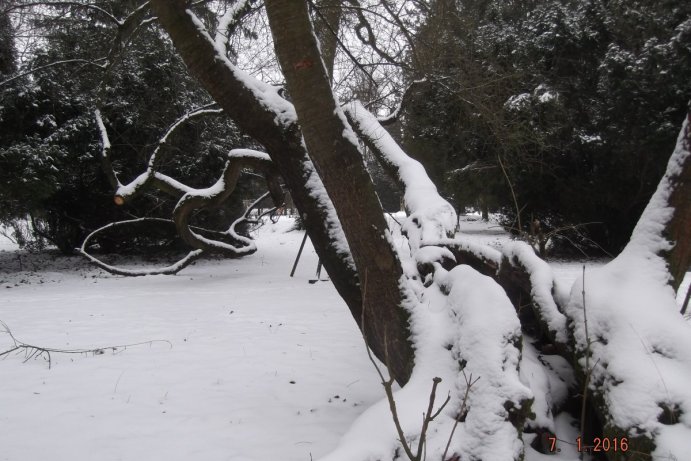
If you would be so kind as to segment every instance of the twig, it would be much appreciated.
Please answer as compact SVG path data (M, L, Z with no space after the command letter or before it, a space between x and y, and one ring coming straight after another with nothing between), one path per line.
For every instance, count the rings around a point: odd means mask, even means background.
M342 41L338 35L338 33L331 25L328 21L323 15L320 10L314 2L310 0L310 6L313 8L317 15L322 21L331 34L333 35L338 45L361 72L376 86L378 85L371 73L367 71L357 58L356 58Z
M61 349L38 346L26 343L16 338L8 326L4 321L0 320L0 326L2 326L0 333L4 333L8 335L13 343L13 347L7 350L0 352L0 357L5 357L14 352L19 353L23 351L25 354L23 364L34 358L45 356L48 363L49 370L52 365L52 360L51 353L60 354L87 354L100 355L104 354L106 350L111 350L114 352L119 349L143 345L151 345L155 343L162 342L167 343L172 350L172 343L167 340L155 340L119 345L113 345L89 349Z
M510 179L502 161L500 156L498 154L497 158L498 162L505 177L509 186L514 203L517 213L517 222L519 230L519 236L522 231L522 225L520 216L522 209L519 208L513 185Z
M464 370L462 370L463 375L466 383L466 387L464 395L458 417L456 418L446 445L444 452L442 456L442 461L446 461L449 448L454 434L460 420L464 417L467 406L467 402L469 394L471 387L481 378L479 377L473 381L471 372L470 377L467 376Z
M401 445L410 461L421 461L425 444L427 430L429 425L441 412L450 400L450 394L436 412L433 413L436 394L436 389L442 379L438 377L433 378L433 384L429 400L428 409L423 415L423 421L420 436L417 447L417 453L413 454L412 446L407 442L399 417L393 392L393 385L395 381L390 372L388 364L385 364L390 378L384 378L384 374L374 358L367 341L365 334L365 303L367 288L367 271L366 269L363 284L362 317L361 324L363 340L364 340L368 356L379 376L386 395L392 417Z
M587 397L590 379L591 378L592 370L589 365L590 356L591 352L590 348L591 344L588 328L586 308L585 281L585 265L583 265L582 272L582 298L583 306L584 326L586 339L585 364L586 375L585 376L582 397L580 432L581 437L584 437L586 419L587 401ZM581 452L580 456L582 460L584 455Z
M684 302L680 312L682 314L680 315L685 315L688 307L691 296L691 283L687 289L687 290Z
M433 385L431 390L427 412L423 416L423 422L420 437L418 444L416 457L413 459L419 461L422 459L423 451L425 444L426 435L429 423L433 421L441 412L450 400L450 394L445 401L440 407L436 413L432 414L436 393L437 385L443 380L436 376L433 380Z

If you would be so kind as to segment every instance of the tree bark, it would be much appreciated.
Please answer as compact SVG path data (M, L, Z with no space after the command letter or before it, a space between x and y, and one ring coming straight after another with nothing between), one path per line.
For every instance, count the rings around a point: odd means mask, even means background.
M686 273L691 265L691 155L687 155L680 167L679 174L671 180L673 183L668 205L673 208L674 212L663 234L667 238L674 243L674 247L666 256L672 281L673 288L677 290L682 282ZM686 116L686 122L680 136L677 148L683 149L687 152L691 152L691 111Z
M319 40L322 57L327 70L330 82L333 83L333 73L338 44L338 36L341 18L343 14L342 2L339 0L322 0L316 3L318 12L315 24L316 34Z

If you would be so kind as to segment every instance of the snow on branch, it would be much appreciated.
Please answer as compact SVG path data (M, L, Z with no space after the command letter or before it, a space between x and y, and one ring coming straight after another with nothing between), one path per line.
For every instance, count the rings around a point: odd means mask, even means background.
M113 274L136 276L140 275L175 274L188 265L205 251L221 252L234 255L246 255L256 251L256 246L252 240L236 232L236 226L247 221L247 214L234 222L227 231L220 233L221 240L209 238L193 230L189 223L192 212L199 209L219 205L227 199L235 189L242 167L252 167L260 170L264 173L269 189L269 193L277 206L283 204L283 192L278 180L278 175L268 154L248 149L235 149L230 152L222 174L215 184L207 188L197 189L187 186L172 178L157 171L161 158L161 151L174 131L187 121L197 117L222 114L222 109L212 109L205 106L186 114L171 125L160 139L150 157L146 170L125 186L118 179L110 159L111 144L100 111L95 111L96 122L101 136L102 150L101 159L103 168L116 189L115 196L115 204L123 205L138 194L152 186L179 199L172 216L179 235L184 241L195 249L178 263L161 269L143 270L120 269L106 264L86 252L86 245L98 233L111 227L138 222L134 220L111 224L95 231L86 238L79 252L93 263Z
M339 220L334 206L329 197L325 187L315 168L313 162L308 159L304 159L303 166L306 178L305 186L311 196L316 200L324 215L324 219L323 224L328 233L330 240L330 244L336 251L345 264L352 269L356 271L356 266L341 224Z
M94 113L98 128L101 136L102 148L102 157L108 158L110 153L111 145L100 111L101 110L96 109Z
M219 18L214 39L215 48L220 51L223 51L225 56L228 52L227 48L229 40L229 37L239 20L251 9L252 4L252 0L237 0L229 6L226 12Z
M429 178L422 164L408 156L376 119L358 100L345 106L345 112L353 129L403 187L405 206L409 216L401 230L407 235L411 248L415 249L426 244L433 244L446 237L452 236L456 225L456 214L452 206L438 194L437 188Z
M387 391L387 397L371 407L358 418L333 452L320 461L350 461L354 459L395 459L400 451L402 436L408 446L417 446L422 439L420 414L429 415L430 381L437 383L437 395L450 397L449 402L425 428L425 459L443 459L516 461L522 458L523 450L521 431L530 409L533 396L529 388L521 382L518 369L521 351L521 327L514 308L501 287L490 278L480 274L468 266L460 265L449 271L437 266L433 284L421 288L418 302L410 307L412 332L416 350L415 367L408 383L400 390L393 392ZM392 413L395 409L396 423L392 423ZM388 380L381 376L385 388Z
M241 150L233 150L229 155L230 160L226 163L223 173L216 183L206 189L194 189L184 194L177 203L173 213L176 226L180 237L188 244L194 248L237 255L250 254L256 251L256 246L252 239L242 236L236 232L235 228L239 221L234 222L226 233L233 243L229 243L219 240L210 239L193 231L189 224L192 212L199 209L220 205L231 195L234 190L242 168L248 166L261 170L265 173L270 193L277 207L283 204L283 193L278 180L278 176L268 155L253 150L243 149Z
M523 277L528 279L517 282L529 295L539 321L547 331L549 338L559 345L565 347L568 341L565 315L561 312L555 300L555 277L549 264L536 255L532 247L524 242L516 241L502 248L503 260L498 275L501 284L501 279L507 277Z
M248 73L240 69L229 60L226 54L226 47L221 41L217 43L211 36L204 25L194 13L192 10L188 9L185 12L194 25L199 35L213 47L215 55L215 59L230 71L234 78L235 82L240 84L246 90L250 92L263 108L274 114L274 119L278 124L286 126L295 124L297 121L297 115L293 106L290 102L284 99L279 93L280 87L268 84L254 77Z
M523 444L520 433L531 406L533 396L529 389L521 382L518 369L521 352L521 326L513 306L502 288L489 277L480 274L468 266L460 265L444 275L442 270L435 275L435 281L448 292L447 304L456 332L451 351L464 373L481 378L480 382L470 390L467 405L467 414L457 416L463 420L456 440L452 441L452 446L462 459L503 460L520 460L523 455ZM467 384L459 375L456 387L463 393Z
M675 206L676 188L685 184L681 177L688 177L690 154L688 117L665 174L636 227L629 243L619 256L604 267L585 271L583 277L574 284L566 310L581 374L590 377L589 391L592 395L606 436L628 437L631 449L642 453L642 459L687 459L691 437L691 353L691 326L680 314L665 257L674 245L665 235L669 225L679 211ZM685 200L688 207L689 195L685 195L677 204Z
M92 239L97 235L106 230L144 222L158 222L173 223L172 220L157 218L136 218L138 219L128 220L111 223L93 231L87 236L80 247L77 252L88 259L92 263L109 273L116 275L131 276L164 275L174 275L183 269L188 266L202 255L203 251L198 249L191 251L184 257L175 263L171 265L161 268L137 269L130 269L118 267L108 264L90 254L87 249Z
M395 123L399 119L401 114L405 108L408 102L414 88L419 85L428 81L425 77L424 79L415 80L408 85L401 96L401 100L394 110L386 116L382 117L378 117L377 120L382 126L386 126Z
M209 109L211 105L207 105L187 113L174 122L166 131L159 140L148 161L147 169L141 174L129 183L124 185L119 182L115 192L115 201L117 205L122 205L133 198L152 184L157 176L157 170L162 161L162 154L161 150L166 146L171 135L181 126L185 123L196 118L211 115L219 115L223 113L222 109ZM187 192L191 189L181 184L178 188L176 183L165 181L173 190L169 192L175 195L180 195ZM108 138L99 113L97 117L97 121L103 137ZM110 143L108 143L107 150L110 151ZM170 190L165 188L164 193ZM159 178L163 176L158 174ZM107 157L104 152L104 157ZM109 169L112 169L112 164Z
M89 65L97 67L102 70L106 69L106 64L98 64L98 62L106 60L106 58L100 58L92 60L80 59L70 59L57 61L41 66L36 67L19 73L0 82L0 87L9 83L15 80L34 73L45 69L60 65L69 64L80 63L85 65Z
M110 155L111 145L108 134L103 121L100 110L96 109L94 113L95 118L101 139L101 154L100 158L102 169L112 188L118 188L122 186L111 162Z

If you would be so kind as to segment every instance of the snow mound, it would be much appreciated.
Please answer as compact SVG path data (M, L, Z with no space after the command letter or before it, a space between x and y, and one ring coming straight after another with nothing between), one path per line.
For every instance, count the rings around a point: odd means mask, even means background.
M518 369L521 351L521 327L513 306L502 288L489 277L480 274L468 266L458 266L449 272L445 285L450 287L448 299L449 309L453 317L457 334L452 350L466 376L481 379L470 388L467 404L468 410L464 423L460 425L454 444L462 459L512 460L521 458L523 454L523 444L520 434L511 421L517 413L526 411L533 397L529 389L521 382ZM459 376L456 382L459 393L465 393L466 379Z
M670 275L663 255L673 246L662 234L673 214L673 209L668 204L677 179L690 154L687 141L688 120L682 129L677 146L669 162L666 173L633 232L630 242L620 255L604 267L588 271L574 284L566 313L569 318L580 367L592 369L590 388L606 408L606 428L651 439L654 446L653 459L687 459L689 451L680 441L691 439L691 354L691 327L680 314L673 288L669 285ZM588 349L591 357L586 361Z

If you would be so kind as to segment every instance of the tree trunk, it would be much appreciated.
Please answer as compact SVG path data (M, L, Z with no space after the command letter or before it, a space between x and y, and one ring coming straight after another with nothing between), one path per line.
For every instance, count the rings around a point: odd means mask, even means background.
M674 209L673 214L665 230L664 234L674 245L673 249L667 253L666 257L674 289L678 289L691 264L691 156L687 155L679 166L679 174L672 180L672 190L667 204ZM691 152L691 112L687 114L686 121L676 148Z
M239 128L262 144L280 172L302 217L307 233L341 297L345 300L356 322L360 323L362 301L356 272L350 264L341 246L334 244L328 211L317 197L313 196L305 186L310 179L310 171L306 170L309 159L302 143L298 127L294 124L279 125L275 120L276 114L264 107L253 93L231 68L217 54L212 40L197 27L192 16L186 10L186 0L152 0L151 5L161 24L169 34L176 48L191 73L235 122Z
M316 3L317 13L315 24L316 34L318 38L323 61L326 67L330 82L333 83L333 72L338 43L338 36L340 25L340 21L343 13L342 2L339 0L322 0Z
M362 276L367 275L368 292L366 301L367 317L364 335L377 357L390 365L393 376L401 383L406 382L412 369L413 351L408 339L407 314L400 306L403 300L398 284L403 273L391 245L381 245L381 239L386 237L386 226L381 209L356 147L343 137L345 126L333 113L335 103L307 15L302 22L305 28L296 39L309 38L309 54L292 61L289 55L289 69L297 77L304 71L319 69L320 99L326 94L327 105L333 106L324 123L329 131L329 135L319 133L315 126L315 117L322 117L325 106L311 114L308 106L320 100L315 98L309 85L295 85L294 79L289 80L291 95L303 103L298 111L302 128L312 125L312 130L305 138L308 148L318 153L315 157L326 158L326 168L317 166L320 176L326 174L331 182L326 186L332 199L338 197L336 209L342 223L355 219L345 231L357 267ZM161 24L165 28L189 70L240 128L263 145L285 180L316 250L341 297L345 300L356 322L361 326L363 302L358 275L343 252L344 242L338 241L335 230L340 230L330 214L328 197L319 196L309 185L313 180L312 166L304 146L300 129L295 122L286 119L259 100L257 92L248 85L247 79L216 53L210 37L196 24L192 13L186 10L186 0L152 0L151 5ZM288 4L277 7L290 9L297 3L301 13L307 14L306 5L300 2L281 2ZM276 28L287 32L289 19L287 15ZM333 144L333 150L322 151L322 143ZM342 151L348 152L342 160L339 156ZM357 227L361 227L366 230L361 233Z
M364 332L369 346L384 360L391 373L399 383L407 382L413 366L413 351L409 340L408 313L402 306L405 300L402 290L402 268L394 248L381 205L375 192L371 178L366 170L356 138L333 94L310 19L306 2L300 1L289 2L273 0L265 2L276 50L299 120L308 151L336 209L363 284Z

